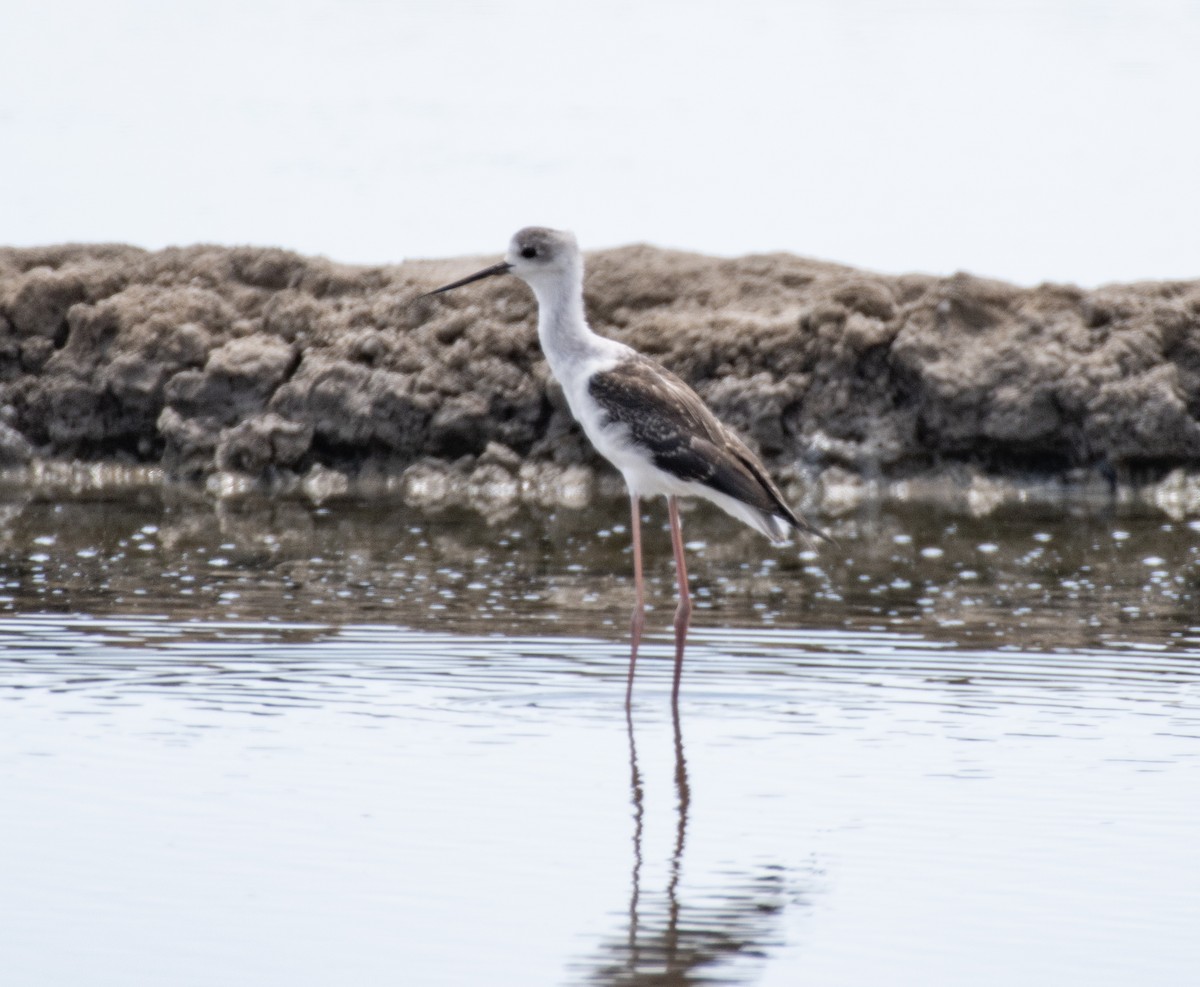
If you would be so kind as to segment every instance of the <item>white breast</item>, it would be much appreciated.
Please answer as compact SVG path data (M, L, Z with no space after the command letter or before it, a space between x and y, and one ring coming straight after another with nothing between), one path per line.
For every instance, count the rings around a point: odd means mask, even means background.
M631 493L641 496L696 495L707 496L706 490L693 483L684 481L655 467L645 447L632 442L628 425L608 420L603 410L587 388L593 375L611 370L621 359L626 359L635 352L619 343L619 351L587 361L582 372L572 375L571 384L563 383L565 396L572 413L597 451L621 472Z

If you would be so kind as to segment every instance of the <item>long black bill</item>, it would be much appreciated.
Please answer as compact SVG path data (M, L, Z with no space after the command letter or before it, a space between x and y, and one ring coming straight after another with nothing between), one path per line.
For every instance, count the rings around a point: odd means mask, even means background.
M512 265L506 262L501 262L460 280L426 293L425 297L449 291L482 279L508 273Z

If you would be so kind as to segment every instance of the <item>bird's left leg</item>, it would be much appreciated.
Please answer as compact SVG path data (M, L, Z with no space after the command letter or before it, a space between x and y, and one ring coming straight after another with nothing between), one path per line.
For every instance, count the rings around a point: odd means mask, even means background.
M668 498L670 522L679 596L679 604L674 619L675 639L675 661L672 694L672 705L677 704L679 692L684 652L692 608L690 597L677 497L673 495Z

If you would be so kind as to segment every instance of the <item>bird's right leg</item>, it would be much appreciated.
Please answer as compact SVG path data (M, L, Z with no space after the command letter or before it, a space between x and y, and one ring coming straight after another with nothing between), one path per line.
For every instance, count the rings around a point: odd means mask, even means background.
M631 647L626 696L626 710L631 707L632 690L636 661L644 623L644 591L641 549L640 508L638 495L631 493L631 518L632 544L635 586L635 602L631 622Z
M683 660L692 607L688 583L684 545L678 506L678 497L672 494L668 499L672 544L675 558L679 600L674 622L675 634L675 662L673 675L672 706L677 708Z

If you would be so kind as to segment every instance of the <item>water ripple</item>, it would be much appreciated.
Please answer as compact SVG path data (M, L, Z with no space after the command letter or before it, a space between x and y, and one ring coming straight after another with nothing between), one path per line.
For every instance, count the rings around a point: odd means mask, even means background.
M387 625L211 621L176 621L154 616L98 617L29 614L0 622L0 688L16 695L38 691L89 696L105 704L158 695L225 710L325 706L392 716L411 708L450 703L603 706L616 715L627 661L626 643L571 636L490 636L428 632ZM1179 720L1182 736L1194 736L1200 652L1176 647L1039 651L963 649L902 632L740 630L698 628L688 643L684 701L736 711L748 705L777 718L814 706L932 706L985 713L1008 705L1074 714L1121 711ZM670 639L661 635L648 640L636 687L639 704L662 701L673 653Z

